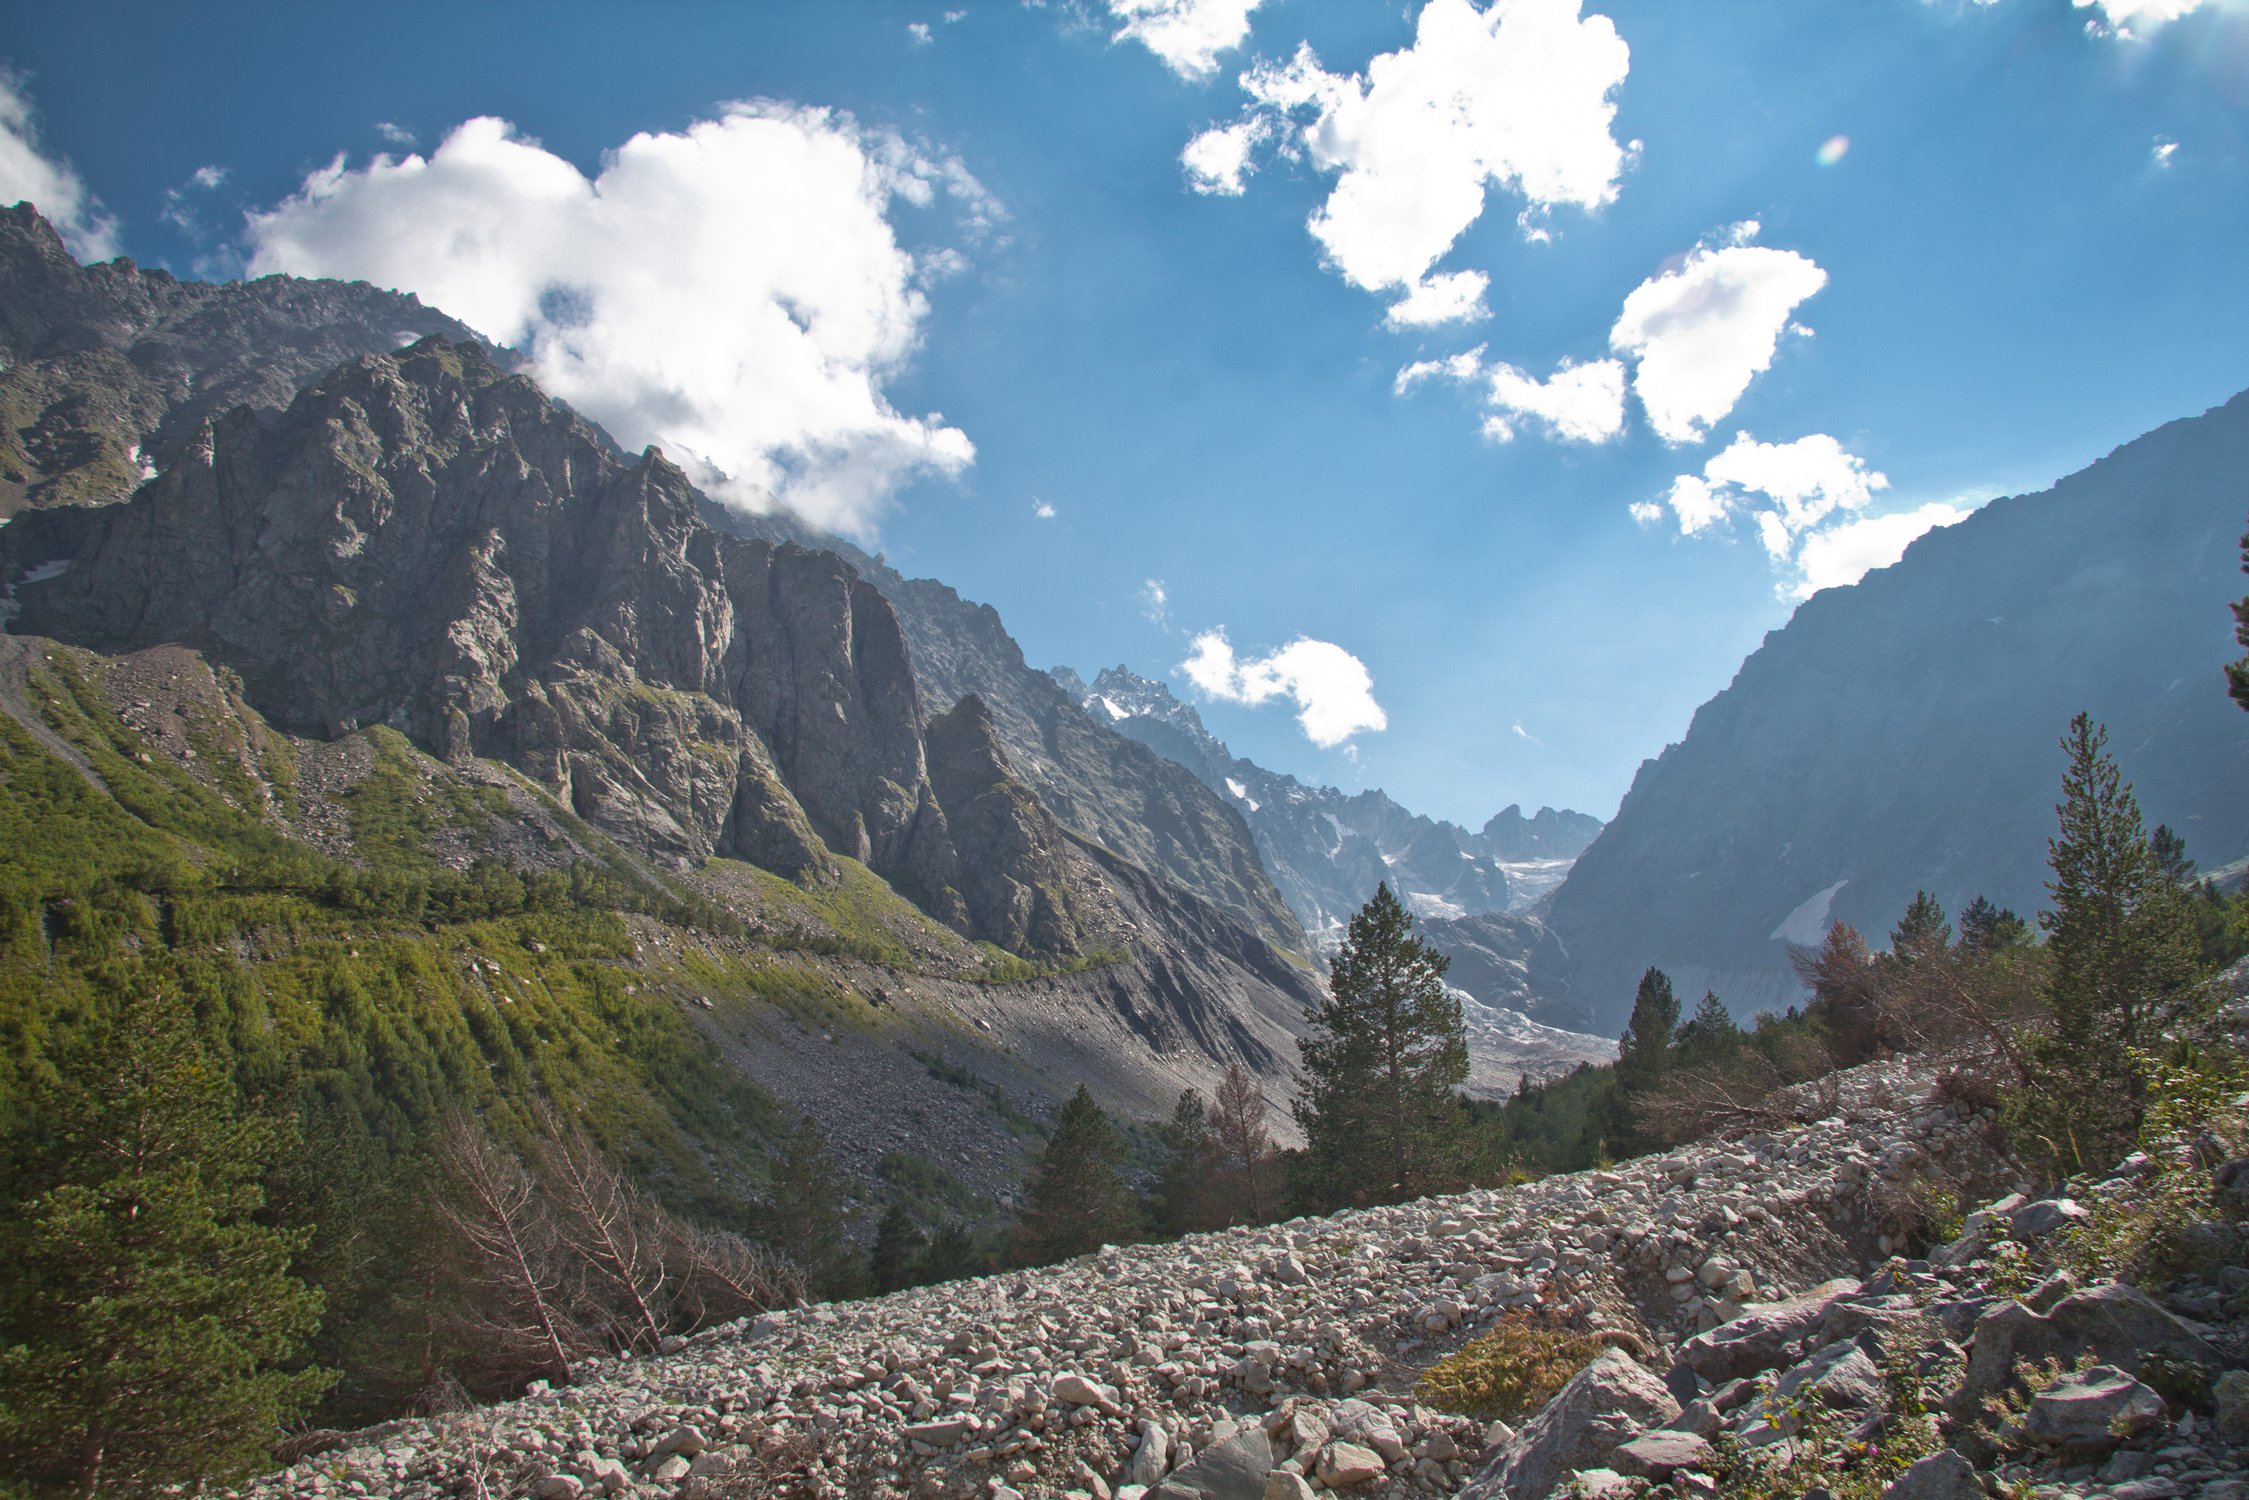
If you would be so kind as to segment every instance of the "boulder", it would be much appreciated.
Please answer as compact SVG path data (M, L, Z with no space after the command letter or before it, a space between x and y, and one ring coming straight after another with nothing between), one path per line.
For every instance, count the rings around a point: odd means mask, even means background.
M1336 1441L1330 1443L1320 1456L1317 1472L1322 1483L1333 1490L1367 1482L1381 1477L1387 1470L1382 1457L1366 1447L1348 1441Z
M1699 1469L1709 1462L1713 1450L1708 1442L1691 1432L1660 1429L1642 1434L1618 1446L1611 1455L1610 1464L1621 1473L1660 1482L1667 1480L1678 1469Z
M2034 1397L2022 1425L2024 1435L2042 1446L2083 1454L2102 1452L2157 1425L2165 1415L2165 1404L2159 1394L2123 1371L2104 1364L2079 1374L2066 1375Z
M1959 1453L1946 1449L1922 1459L1908 1468L1882 1492L1881 1500L1985 1500L1985 1493L1970 1462Z
M2229 1442L2239 1445L2249 1444L2249 1371L2228 1371L2216 1382L2213 1393L2216 1425L2219 1434Z
M2044 1317L2018 1302L2003 1302L1981 1315L1975 1326L1965 1378L1953 1401L1955 1414L1974 1414L1983 1399L2009 1384L2019 1361L2058 1357L2070 1360L2090 1349L2103 1363L2134 1370L2152 1353L2214 1369L2222 1363L2217 1351L2187 1324L2132 1287L2109 1283L2068 1295Z
M1163 1478L1168 1468L1171 1455L1170 1433L1160 1422L1149 1421L1146 1425L1140 1441L1127 1467L1125 1482L1152 1487Z
M1262 1426L1252 1424L1203 1452L1168 1477L1161 1486L1149 1492L1148 1500L1264 1500L1268 1478L1276 1459L1269 1439Z
M1680 1363L1700 1379L1717 1385L1763 1370L1780 1368L1794 1361L1804 1340L1815 1333L1836 1303L1859 1292L1861 1283L1847 1278L1827 1282L1800 1296L1747 1308L1740 1317L1687 1341L1680 1350Z
M1512 1438L1489 1465L1461 1493L1463 1500L1533 1500L1549 1495L1570 1473L1605 1464L1620 1445L1648 1430L1664 1426L1678 1416L1681 1409L1664 1385L1622 1350L1605 1351L1569 1381L1547 1406Z

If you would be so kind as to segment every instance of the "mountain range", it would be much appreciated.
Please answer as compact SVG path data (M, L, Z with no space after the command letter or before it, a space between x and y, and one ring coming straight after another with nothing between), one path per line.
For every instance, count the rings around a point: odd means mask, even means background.
M1051 675L1091 716L1186 768L1245 817L1261 856L1298 920L1316 943L1330 947L1379 883L1388 881L1419 916L1436 919L1525 909L1560 884L1572 861L1600 831L1601 822L1585 814L1544 808L1530 818L1512 804L1475 831L1413 813L1377 789L1353 793L1305 783L1234 755L1166 685L1119 666L1101 671L1090 685L1066 666Z

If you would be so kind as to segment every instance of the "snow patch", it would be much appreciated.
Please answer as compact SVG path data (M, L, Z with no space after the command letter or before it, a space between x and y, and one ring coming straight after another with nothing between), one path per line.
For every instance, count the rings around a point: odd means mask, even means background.
M1233 797L1245 804L1250 812L1254 813L1259 810L1260 804L1248 795L1247 789L1241 782L1232 778L1226 778L1224 784Z
M1406 895L1407 905L1416 916L1427 918L1457 919L1467 915L1466 908L1434 893L1408 891ZM1390 862L1390 856L1385 856L1385 863Z
M1828 922L1828 915L1834 896L1849 882L1846 877L1807 898L1790 913L1771 934L1771 938L1804 946L1815 946L1824 939Z

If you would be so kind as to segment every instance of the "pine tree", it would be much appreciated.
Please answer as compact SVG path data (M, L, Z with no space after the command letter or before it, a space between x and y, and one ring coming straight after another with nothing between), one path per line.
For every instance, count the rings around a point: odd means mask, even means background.
M1017 1233L1017 1256L1024 1264L1042 1264L1082 1254L1132 1236L1137 1216L1134 1201L1118 1170L1126 1152L1124 1142L1083 1083L1059 1113L1055 1130L1034 1164Z
M1714 992L1706 990L1693 1015L1678 1031L1678 1061L1684 1066L1697 1066L1730 1058L1738 1052L1742 1043L1742 1032L1723 1003Z
M2164 878L2176 886L2185 887L2192 883L2197 863L2187 855L2184 839L2167 825L2158 825L2149 838L2150 849L2158 869Z
M817 1293L833 1296L848 1290L859 1267L845 1231L849 1219L843 1206L840 1174L819 1129L807 1116L790 1135L775 1166L763 1206L767 1241L802 1270Z
M1680 1022L1681 1007L1668 976L1651 965L1638 985L1626 1030L1620 1039L1618 1070L1620 1080L1628 1089L1643 1090L1657 1080L1669 1067L1674 1036Z
M2249 710L2249 654L2225 665L2229 695L2243 710ZM2249 596L2230 605L2235 622L2235 638L2238 645L2249 651ZM2242 557L2242 571L2249 574L2249 534L2244 534L2240 541Z
M2012 909L2000 908L1979 893L1962 911L1960 918L1960 945L1969 955L1982 956L2025 945L2030 941L2030 928Z
M1212 1172L1213 1141L1203 1097L1191 1087L1181 1092L1170 1120L1158 1128L1162 1153L1153 1188L1149 1217L1156 1232L1170 1237L1212 1227L1209 1182Z
M1942 906L1928 892L1919 890L1892 934L1890 954L1895 961L1909 965L1922 959L1942 955L1951 946L1952 930Z
M116 1018L105 1047L86 1046L64 1059L52 1100L53 1148L46 1187L0 1225L7 1290L0 1312L0 1455L7 1470L40 1486L66 1484L86 1494L136 1494L171 1481L231 1478L258 1463L268 1442L332 1383L330 1371L287 1368L316 1328L322 1299L289 1272L309 1233L261 1224L263 1186L289 1141L286 1125L271 1116L243 1112L222 1063L200 1040L186 1005L156 996Z
M986 1269L986 1258L967 1226L955 1219L945 1218L940 1221L931 1233L916 1273L916 1284L934 1284L982 1274Z
M2136 1056L2158 1040L2166 1014L2194 992L2199 948L2185 894L2165 876L2143 831L2137 801L2106 748L2106 731L2079 713L2061 743L2067 755L2057 836L2049 840L2051 911L2039 914L2053 968L2049 994L2055 1028L2034 1053L2037 1084L2010 1101L2010 1123L2018 1140L2038 1145L2056 1176L2100 1165L2128 1146L2137 1131L2145 1090Z
M1443 984L1448 961L1412 934L1413 920L1384 884L1350 922L1345 940L1330 962L1329 997L1313 1008L1310 1033L1300 1041L1301 1085L1294 1112L1308 1139L1301 1180L1314 1201L1306 1206L1400 1201L1456 1184L1466 1155L1465 1129L1455 1091L1468 1075L1466 1033L1459 1004Z
M870 1257L870 1268L877 1293L888 1293L916 1284L927 1242L912 1214L902 1203L893 1202L887 1208L878 1226Z

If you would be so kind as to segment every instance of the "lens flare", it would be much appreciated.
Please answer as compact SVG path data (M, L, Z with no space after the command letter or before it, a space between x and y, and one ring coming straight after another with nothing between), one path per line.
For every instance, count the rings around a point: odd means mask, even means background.
M1827 139L1816 151L1815 159L1821 167L1832 167L1841 161L1850 148L1850 141L1847 135L1837 134Z

